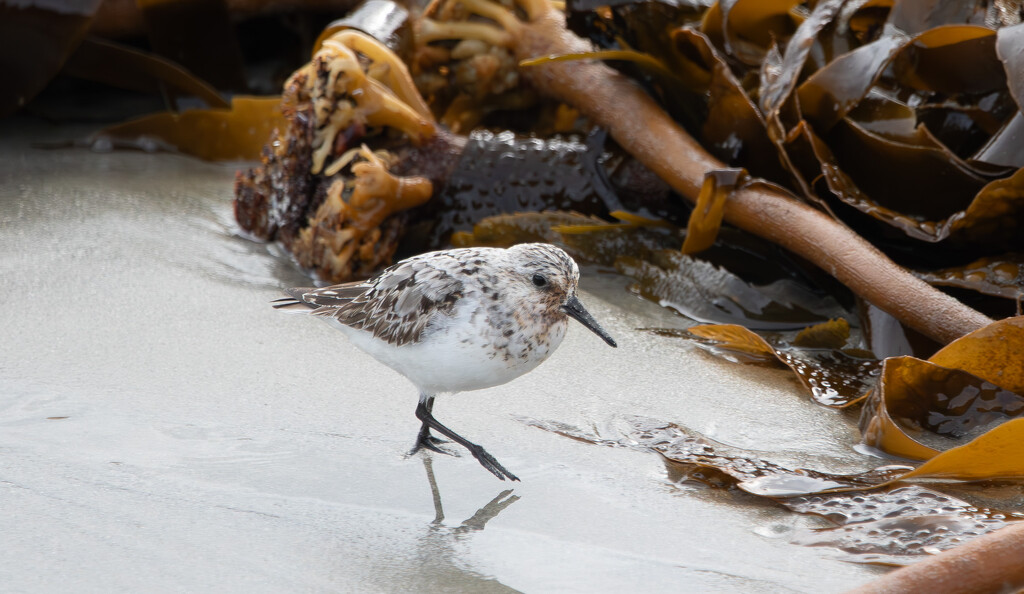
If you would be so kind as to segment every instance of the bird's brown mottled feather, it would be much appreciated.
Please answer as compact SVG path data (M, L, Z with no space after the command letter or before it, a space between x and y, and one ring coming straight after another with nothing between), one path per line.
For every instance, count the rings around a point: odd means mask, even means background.
M463 283L448 272L437 265L436 259L412 258L387 269L377 276L364 282L349 283L317 289L292 289L287 292L295 299L281 301L279 307L285 307L302 302L313 309L312 315L332 318L347 326L371 332L375 338L396 346L417 342L428 324L438 316L451 314L457 302L463 295Z

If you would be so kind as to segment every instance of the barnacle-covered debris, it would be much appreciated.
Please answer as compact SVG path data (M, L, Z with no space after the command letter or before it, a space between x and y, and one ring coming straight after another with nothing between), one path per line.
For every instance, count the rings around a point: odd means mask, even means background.
M338 175L327 189L326 196L292 245L292 250L301 266L315 270L323 279L345 279L367 277L390 262L401 235L403 219L394 215L420 205L430 198L432 189L430 181L421 177L397 177L389 173L385 160L390 156L378 156L364 146L350 151L351 159L362 159L350 167L354 180Z
M301 71L290 78L284 90L280 106L285 118L283 127L275 130L271 141L263 147L260 167L240 172L236 175L234 209L235 217L242 229L258 239L265 240L277 239L288 246L296 235L314 192L323 182L310 176L313 134L315 123L307 90L308 72Z
M432 181L414 176L399 177L388 172L393 157L384 150L380 155L360 146L368 138L381 136L387 128L402 133L414 145L425 146L439 137L432 115L416 91L401 60L388 49L366 35L353 30L341 30L324 41L311 62L294 73L286 85L282 103L287 123L264 149L261 166L238 174L236 182L235 214L241 228L260 239L281 241L303 266L316 269L326 280L338 282L367 274L389 261L397 246L404 220L395 217L431 198Z
M569 209L602 216L627 206L678 219L667 199L668 188L651 173L633 165L631 160L603 149L604 135L595 134L582 141L572 138L519 138L510 133L475 132L468 137L456 136L437 124L398 57L377 41L355 30L343 29L326 36L312 61L289 79L282 102L287 123L264 149L262 166L237 176L235 214L242 228L258 239L281 241L303 266L315 269L326 280L338 282L365 275L389 261L401 238L409 236L407 251L444 247L453 231L467 230L484 216L505 212ZM362 155L362 163L353 164L355 154ZM366 197L372 184L372 200Z
M553 117L552 106L538 105L539 99L535 91L521 79L514 46L517 38L508 30L492 26L488 23L466 18L473 14L481 14L513 27L514 16L503 8L492 10L485 2L432 2L415 23L416 50L412 60L418 86L438 113L442 123L455 132L468 133L495 111L531 109L530 131L539 131L542 127L539 120Z

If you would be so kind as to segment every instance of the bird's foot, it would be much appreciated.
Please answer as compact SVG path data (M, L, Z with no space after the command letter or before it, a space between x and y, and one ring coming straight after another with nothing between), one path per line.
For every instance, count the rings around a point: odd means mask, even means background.
M476 446L468 449L479 462L482 466L493 474L498 478L503 481L507 478L512 481L519 481L521 480L506 469L492 456L480 446Z
M440 447L440 444L448 443L450 441L438 438L428 433L421 432L418 437L415 445L408 453L409 456L414 455L423 448L436 452L456 457L460 456L457 452Z

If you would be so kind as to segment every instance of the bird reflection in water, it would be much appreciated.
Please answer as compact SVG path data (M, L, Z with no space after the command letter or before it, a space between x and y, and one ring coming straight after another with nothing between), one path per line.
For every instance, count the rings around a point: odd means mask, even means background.
M456 535L474 531L483 530L487 522L496 516L507 507L521 498L512 494L514 489L508 489L501 492L460 525L451 531ZM444 515L440 493L432 467L432 460L428 455L422 458L431 490L435 512L435 517L432 523L434 527L443 526Z
M473 540L470 535L484 529L484 525L521 497L512 494L512 489L503 490L458 526L445 526L440 492L434 474L430 456L422 456L433 499L435 515L424 534L418 537L415 555L415 564L407 569L412 572L399 571L389 576L390 586L400 590L406 586L419 592L450 591L466 591L502 594L518 591L503 584L497 578L472 568L479 563L480 558L472 552Z

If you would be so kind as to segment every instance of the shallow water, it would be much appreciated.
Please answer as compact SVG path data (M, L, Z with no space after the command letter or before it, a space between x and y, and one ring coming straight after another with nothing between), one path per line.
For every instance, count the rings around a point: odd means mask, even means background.
M674 483L655 454L596 447L536 429L521 419L551 420L613 432L626 414L671 420L729 445L760 450L781 463L838 471L862 470L868 464L851 449L857 432L842 414L812 404L784 371L730 365L674 339L635 330L641 327L685 325L685 320L625 292L622 278L587 270L582 301L621 345L615 350L576 324L557 353L536 371L505 386L438 399L435 414L444 423L484 446L523 482L502 484L467 456L406 456L417 431L415 388L316 320L276 312L267 305L282 286L309 284L305 276L271 248L239 237L230 215L234 168L172 155L32 149L31 142L80 136L82 132L11 119L0 123L0 329L0 532L5 536L0 576L5 591L360 591L575 592L650 591L839 592L877 576L877 568L834 561L827 549L794 545L791 536L817 520L727 493Z

